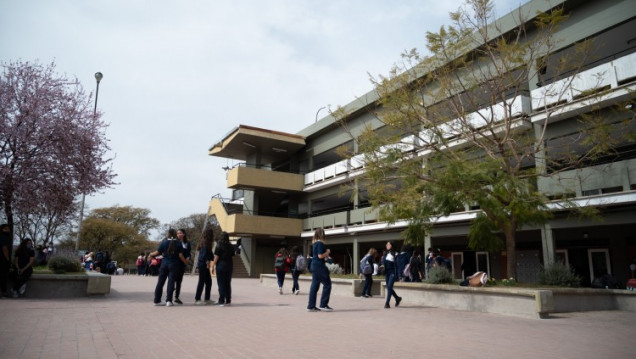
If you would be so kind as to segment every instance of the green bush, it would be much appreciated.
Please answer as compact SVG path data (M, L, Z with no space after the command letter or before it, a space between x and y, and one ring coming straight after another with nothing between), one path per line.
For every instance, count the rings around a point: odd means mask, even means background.
M82 267L81 262L70 253L56 253L50 258L48 262L48 266L50 270L57 274L62 274L68 272L82 272Z
M545 285L568 287L579 287L581 282L581 277L577 276L573 269L561 262L556 262L552 264L544 267L540 271L538 277L540 284Z
M453 284L456 282L453 278L451 273L445 268L441 266L437 266L431 268L428 273L428 277L426 282L432 284Z

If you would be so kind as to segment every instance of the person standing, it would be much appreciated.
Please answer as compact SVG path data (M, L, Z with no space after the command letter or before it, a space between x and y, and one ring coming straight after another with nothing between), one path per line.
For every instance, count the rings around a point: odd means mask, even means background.
M230 242L228 233L222 232L220 238L214 251L214 256L212 273L217 275L217 284L219 295L218 306L231 306L231 279L233 271L233 263L232 258L234 254L234 248Z
M16 251L14 262L16 270L15 274L13 292L13 298L18 298L19 296L24 294L26 288L26 284L33 272L33 265L35 261L35 254L33 242L30 238L24 238Z
M211 229L206 229L203 235L202 242L198 247L199 252L197 262L197 267L199 274L195 297L195 305L204 305L213 303L210 298L211 294L212 282L210 270L210 263L214 260L214 256L212 252L212 249L214 237L214 231ZM204 292L204 302L201 301L201 297Z
M178 267L176 276L175 281L175 296L174 303L182 305L183 303L179 298L183 279L187 266L184 262L178 262ZM185 229L179 229L177 232L177 239L179 240L183 250L182 252L187 261L190 262L191 254L191 244L188 239Z
M360 274L364 277L364 283L361 295L366 298L373 297L371 292L373 283L373 278L374 266L373 266L377 252L375 248L371 248L361 262Z
M300 294L299 286L299 282L298 282L300 274L306 269L306 260L304 256L300 251L299 246L294 246L291 250L290 256L291 266L291 271L293 283L292 288L292 293L296 295Z
M150 259L160 255L164 256L163 257L160 264L158 281L155 289L154 298L154 303L156 306L161 305L161 299L164 285L167 279L168 280L166 299L166 306L173 306L172 300L174 291L174 285L175 279L178 269L178 261L188 264L182 252L183 249L176 237L176 230L172 228L168 230L167 238L162 241L157 250L149 254Z
M143 251L137 258L136 262L137 272L139 276L143 276L145 273L145 268L146 268L144 255Z
M309 312L322 311L333 311L333 308L329 307L330 294L331 290L331 281L328 269L326 266L325 261L330 257L330 250L326 248L324 242L325 236L324 229L319 228L315 230L312 243L312 259L311 263L312 281L309 293L309 299L307 309ZM323 285L320 303L320 307L316 308L317 293L321 283Z
M397 308L400 304L402 298L397 295L393 288L395 282L398 277L398 271L397 267L396 262L397 255L395 249L395 241L388 241L386 244L386 250L384 255L382 259L382 264L384 268L385 273L386 289L386 299L384 308L386 309L390 308L390 300L392 296L394 297L396 302L395 305Z
M283 246L275 255L274 269L277 277L278 290L280 295L284 294L282 289L284 282L285 276L290 266L291 262L286 250Z
M7 285L9 273L11 265L11 255L13 244L13 237L11 233L11 227L7 224L1 224L0 229L0 296L4 297L8 297L9 293L7 290Z

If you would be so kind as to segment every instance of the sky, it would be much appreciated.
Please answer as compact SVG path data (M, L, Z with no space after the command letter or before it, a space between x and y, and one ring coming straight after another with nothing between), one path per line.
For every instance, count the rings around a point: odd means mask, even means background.
M109 126L106 131L117 185L87 197L85 215L92 209L118 205L150 209L150 215L165 225L192 214L206 213L211 195L229 196L223 166L236 164L230 160L208 156L208 149L240 124L293 133L297 132L328 114L327 108L345 105L373 89L368 76L386 75L404 51L415 48L425 54L425 34L449 23L449 12L457 10L464 0L341 0L226 0L0 0L0 61L4 63L17 60L47 64L54 62L58 74L78 79L86 91L95 94L95 72L103 72L96 106ZM527 0L494 0L496 16L503 16Z

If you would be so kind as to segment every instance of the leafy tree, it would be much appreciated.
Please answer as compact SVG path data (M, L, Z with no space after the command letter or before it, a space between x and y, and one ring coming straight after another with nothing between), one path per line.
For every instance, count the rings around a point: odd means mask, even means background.
M199 243L202 236L203 230L206 225L206 221L208 220L208 216L205 214L192 214L188 216L180 218L180 219L173 222L166 226L164 226L167 232L167 228L185 229L187 233L189 239L192 243L194 249Z
M70 80L65 76L56 75L54 62L47 66L26 62L2 62L3 71L0 77L0 201L5 219L12 229L17 222L20 233L40 237L44 244L53 237L59 229L73 219L75 211L74 198L82 193L88 195L113 184L114 174L109 166L111 159L105 156L109 149L105 135L106 124L101 120L101 114L93 109L91 95L87 95L76 79Z
M128 206L115 206L92 210L83 222L80 244L81 248L96 250L109 251L113 258L125 264L134 263L136 257L141 253L154 248L154 244L149 241L150 232L160 226L158 219L150 217L150 210Z
M480 209L469 230L469 247L491 250L506 248L508 276L516 276L515 233L525 225L544 223L552 215L547 206L548 199L537 188L537 178L579 167L608 153L617 142L613 135L620 131L609 126L603 109L595 108L578 118L577 137L565 142L548 138L546 129L554 112L544 105L545 121L532 124L528 117L529 82L537 79L547 64L562 64L553 75L564 78L577 74L589 55L590 44L584 42L575 46L576 50L556 59L550 56L560 44L554 33L567 17L561 8L537 15L530 23L519 17L516 27L504 29L492 21L492 6L489 0L468 0L469 8L465 7L451 14L452 25L427 34L427 47L432 56L422 58L416 50L405 53L403 63L396 65L387 77L372 78L379 98L375 121L346 123L350 115L344 107L332 112L355 140L355 151L364 154L366 170L362 183L368 191L371 204L380 210L381 217L386 221L411 220L405 235L419 240L432 229L436 218L474 206ZM550 88L543 96L564 99L567 86ZM545 143L551 144L547 152Z

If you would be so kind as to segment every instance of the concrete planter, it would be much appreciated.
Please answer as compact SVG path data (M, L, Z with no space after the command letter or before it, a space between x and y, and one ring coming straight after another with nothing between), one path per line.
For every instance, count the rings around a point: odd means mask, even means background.
M582 311L619 310L636 312L636 291L581 288L544 288L532 289L509 287L463 287L456 285L449 285L399 282L394 285L395 292L404 299L404 304L418 304L426 306L533 318L548 318L550 314ZM360 296L362 281L357 279L332 279L332 295ZM372 294L385 296L385 280L374 280ZM262 274L260 278L262 284L276 288L277 283L275 274ZM301 290L308 290L312 276L304 275L299 278ZM285 288L291 288L291 276L287 275L285 282Z
M24 297L29 298L58 298L79 297L97 295L105 295L110 293L111 278L109 275L96 272L88 272L85 274L33 274L28 281Z

